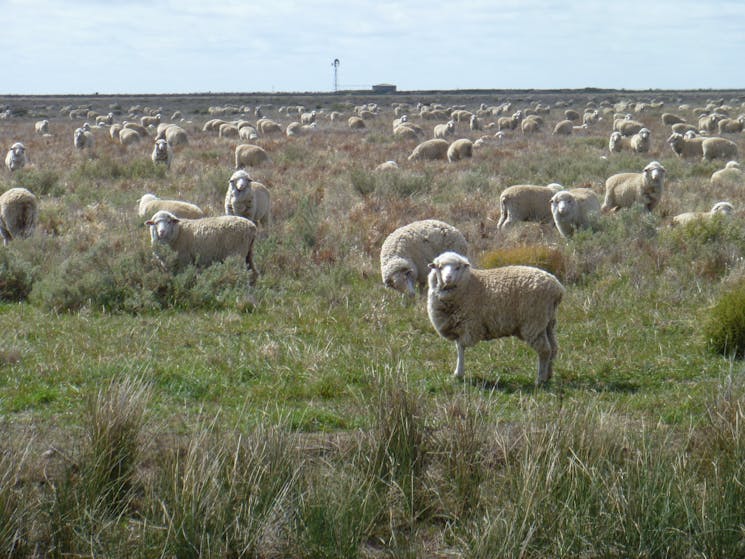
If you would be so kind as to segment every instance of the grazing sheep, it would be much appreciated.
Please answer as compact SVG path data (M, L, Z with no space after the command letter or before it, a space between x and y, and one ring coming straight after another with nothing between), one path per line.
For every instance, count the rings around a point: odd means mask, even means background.
M535 115L528 115L520 124L521 130L523 134L530 134L539 132L542 128L544 122L542 118Z
M140 198L138 202L138 216L144 217L162 210L166 211L180 218L187 219L198 219L206 216L203 210L194 204L178 200L161 199L151 193L147 193Z
M262 118L257 121L257 128L259 132L263 136L267 136L273 134L280 133L284 132L282 126L277 122L267 118Z
M645 167L641 173L622 173L613 175L606 180L605 187L605 199L600 211L607 212L630 207L637 202L643 204L648 211L652 211L658 204L662 195L666 170L658 161L652 161Z
M623 136L619 131L615 131L611 133L608 146L611 153L619 153L625 150L631 150L630 138Z
M230 177L225 199L225 214L241 216L266 226L271 224L271 212L270 193L264 185L252 179L246 171L238 170Z
M113 125L114 115L111 111L106 115L99 115L95 117L96 125Z
M717 123L719 134L730 133L739 133L743 131L743 125L745 122L745 115L742 115L735 119L730 118L726 118L721 120Z
M388 160L378 165L374 168L374 171L377 172L393 170L398 170L399 167L396 161L392 160Z
M109 132L111 139L116 141L120 141L119 135L123 127L121 124L117 123L110 127Z
M129 128L123 128L119 133L119 140L122 145L126 146L130 146L137 143L141 141L142 137L136 130Z
M186 130L179 126L178 125L170 124L161 131L156 137L156 139L165 139L172 148L182 145L188 145L188 136Z
M553 135L571 135L573 131L574 127L573 120L563 120L558 122L555 126L552 132Z
M734 211L734 207L728 202L717 202L709 212L687 212L674 216L671 222L671 226L677 226L686 225L690 223L712 219L718 215L726 217L730 217Z
M167 169L170 169L171 164L173 157L173 152L168 142L164 139L159 139L155 141L153 150L151 154L151 159L154 164L165 164Z
M642 128L640 131L632 136L629 141L630 147L631 150L637 153L647 153L650 148L650 130L646 128Z
M456 343L457 359L454 376L461 379L464 375L464 349L482 341L514 336L530 345L538 354L537 386L549 381L553 372L553 362L558 352L556 336L556 312L566 290L554 275L538 268L517 265L484 270L473 269L467 258L455 252L446 252L436 257L430 266L427 311L432 325L441 336Z
M250 144L239 144L235 149L235 168L239 169L261 165L269 160L268 155L264 149L258 146Z
M23 168L27 162L26 149L22 142L15 142L10 148L6 155L5 162L6 167L9 171L14 172Z
M454 251L464 255L469 251L466 239L458 229L444 222L433 219L427 219L410 223L395 230L386 238L381 248L380 257L381 274L383 285L414 297L416 285L422 292L426 286L428 273L428 265L440 254L447 251Z
M600 202L596 194L590 188L577 188L558 192L550 200L552 217L559 232L565 238L573 235L578 229L589 228L592 215L600 213Z
M143 127L156 126L160 123L161 116L162 115L158 114L154 116L143 116L140 118L140 122Z
M671 126L671 131L674 133L684 134L690 131L698 132L698 129L693 125L685 123L678 123Z
M674 131L667 140L667 142L675 154L680 158L703 157L702 137L687 138L683 135Z
M231 123L224 123L219 126L218 133L219 138L239 138L239 130L237 126Z
M354 130L361 129L365 129L366 127L365 123L363 119L357 116L350 116L347 122L349 128Z
M497 225L499 229L503 229L516 223L524 221L532 221L547 222L552 219L550 199L562 189L561 185L553 183L547 186L531 185L515 185L507 188L500 194L500 218Z
M737 186L741 186L745 185L745 175L736 161L729 161L724 168L714 172L711 177L710 182L712 187Z
M8 190L0 196L0 235L3 239L3 244L6 245L15 238L27 238L34 232L38 219L38 202L36 196L25 188L16 187Z
M709 161L717 158L730 160L736 158L738 154L738 148L735 142L724 138L716 137L711 137L709 138L704 138L701 143L703 160Z
M446 123L440 124L435 125L433 130L434 132L434 138L438 138L443 139L454 134L455 130L455 121L450 120Z
M35 130L36 134L42 136L49 133L49 120L45 119L40 121L35 122Z
M409 161L422 160L428 160L445 159L449 145L447 141L443 139L436 139L426 140L415 147L408 159Z
M92 150L94 146L95 140L92 132L84 130L82 127L75 129L73 137L74 147L79 150L83 150L85 149Z
M207 121L203 126L202 131L207 132L216 132L219 130L219 126L227 122L219 118L215 118Z
M671 125L685 123L685 119L677 115L670 113L663 113L661 116L661 120L664 125Z
M250 125L239 127L239 139L247 141L253 141L259 138L258 130L254 127Z
M149 134L146 128L136 123L132 122L128 122L124 121L123 124L123 128L135 130L141 137L141 138L145 138L149 136ZM85 130L86 123L84 123L83 127Z
M448 148L447 153L447 158L449 162L455 162L465 158L471 158L473 153L473 142L469 139L464 138L453 141Z
M411 139L415 140L419 138L419 135L414 127L410 126L407 122L407 124L403 124L396 127L393 132L393 135L398 138Z
M258 275L253 260L253 247L256 236L256 225L250 220L237 216L219 216L196 219L182 219L167 211L162 210L155 213L145 224L150 227L151 245L166 244L177 253L178 264L182 266L190 264L207 267L210 263L222 261L231 256L239 256L244 259L247 267L252 273L252 283Z
M578 111L572 109L568 109L564 111L564 113L565 119L574 122L578 122L582 119Z
M645 126L641 122L629 119L617 119L614 123L614 130L619 132L625 136L631 136L639 132Z

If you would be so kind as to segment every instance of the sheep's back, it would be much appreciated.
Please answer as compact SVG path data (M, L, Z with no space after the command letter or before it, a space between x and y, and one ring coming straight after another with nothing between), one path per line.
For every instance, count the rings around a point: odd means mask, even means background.
M191 220L187 219L181 220L179 235L172 245L179 255L179 259L182 263L197 262L204 265L223 260L230 256L237 255L244 259L249 251L255 237L256 227L254 223L242 217L234 216L217 216Z

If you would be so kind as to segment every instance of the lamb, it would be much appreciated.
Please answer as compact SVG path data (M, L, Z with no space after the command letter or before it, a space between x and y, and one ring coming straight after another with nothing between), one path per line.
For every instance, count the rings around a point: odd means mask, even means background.
M198 219L206 216L203 210L194 204L178 200L161 199L151 193L147 193L140 198L138 202L138 216L144 217L159 211L166 211L180 218L187 219Z
M465 158L471 158L473 153L473 142L469 139L464 138L453 141L448 148L447 153L447 158L449 162L455 162Z
M16 187L8 190L0 196L0 235L3 239L3 244L6 245L15 238L28 238L35 230L38 220L38 202L36 196L25 188Z
M171 164L173 157L173 152L169 143L164 139L159 139L155 141L153 150L151 154L151 159L154 164L166 164L166 169L170 169Z
M381 248L380 261L382 281L385 286L411 296L415 296L415 286L419 287L420 292L426 288L428 271L427 265L440 254L447 251L454 251L465 255L468 251L468 244L462 233L456 227L435 219L427 219L412 222L393 231L385 240Z
M667 140L667 142L675 154L680 158L703 157L702 137L686 138L681 133L673 132Z
M455 121L450 120L446 123L442 124L438 124L434 126L434 138L438 138L443 139L454 134L455 130Z
M556 336L557 310L566 290L554 275L535 267L516 265L484 270L473 269L467 258L455 252L446 252L436 257L430 266L427 311L432 325L441 336L456 343L457 359L454 376L461 379L464 375L464 349L482 341L514 336L530 345L538 353L537 385L545 384L552 377L554 360L559 350Z
M5 162L6 167L9 171L14 172L23 168L27 164L26 147L20 142L15 142L10 148L6 155Z
M258 272L253 261L253 247L256 236L256 225L250 220L237 216L219 216L196 219L182 219L167 211L162 210L155 213L145 224L150 227L151 245L166 244L177 253L177 263L181 266L192 264L200 266L207 266L212 263L222 261L231 256L238 256L244 259L248 270L252 272L252 284L257 279Z
M687 212L674 216L671 223L672 226L679 226L700 221L710 220L718 215L726 217L730 217L734 211L734 207L728 202L717 202L709 212Z
M271 209L270 194L266 186L252 179L246 171L238 170L230 177L225 199L225 214L241 216L266 226L271 224Z
M629 143L631 150L637 153L647 153L650 148L650 130L646 128L642 128L639 132L631 136Z
M49 133L49 120L45 119L40 121L35 122L35 130L36 134L42 136Z
M652 161L643 169L642 173L622 173L613 175L606 180L605 187L605 199L600 211L607 212L630 207L637 202L643 204L648 211L652 211L658 204L662 195L666 170L658 161Z
M711 177L710 182L712 187L737 186L745 185L745 173L740 169L740 165L735 161L730 161L726 164L725 168L714 172Z
M709 161L717 158L726 159L733 159L737 157L738 153L738 148L736 143L725 138L715 137L708 138L704 138L701 143L703 160Z
M79 150L83 150L85 149L92 150L94 146L95 140L92 132L84 130L83 128L77 128L74 132L73 140L75 148Z
M420 143L414 149L408 159L409 161L422 160L428 160L445 159L450 144L444 139L431 139Z
M573 131L574 125L572 120L566 119L567 120L562 120L557 123L554 128L552 134L555 135L571 135Z
M594 192L588 188L577 188L558 192L550 200L552 217L559 232L565 238L572 236L578 229L589 228L591 218L600 212L600 201Z
M239 144L235 149L235 168L240 169L257 166L268 161L269 157L264 149L258 146L250 144Z
M499 229L504 229L518 222L525 221L532 221L547 222L552 219L550 199L562 189L561 185L553 183L547 186L531 185L515 185L507 188L500 194L500 208L501 214L497 225Z

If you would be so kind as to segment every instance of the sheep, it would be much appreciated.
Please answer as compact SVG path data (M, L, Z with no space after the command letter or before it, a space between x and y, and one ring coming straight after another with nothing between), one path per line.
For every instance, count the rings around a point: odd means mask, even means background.
M733 159L737 157L738 153L738 146L732 141L724 138L716 137L712 137L708 138L704 138L701 143L703 160L708 161L718 158L725 159Z
M161 116L162 115L158 114L154 116L143 116L140 118L140 122L143 127L156 126L160 123Z
M476 114L472 114L469 120L469 129L473 131L477 131L482 130L482 126L480 121Z
M109 125L109 126L113 124L114 116L112 112L110 112L106 115L99 115L95 117L96 123L98 125Z
M159 244L167 245L176 252L178 265L182 266L193 264L206 267L214 262L222 261L231 256L238 256L244 259L248 270L252 272L252 284L257 279L258 272L253 261L253 247L256 236L256 225L248 219L238 216L218 216L195 219L182 219L167 211L160 210L144 223L150 228L151 243L154 247Z
M732 185L737 186L745 185L745 175L736 161L729 161L724 168L714 172L711 176L710 183L712 187L720 187Z
M498 130L515 130L520 123L522 119L523 115L521 111L517 111L510 117L501 117L497 119L497 124Z
M519 222L524 221L532 221L547 222L552 219L550 199L563 188L559 184L553 183L547 186L531 185L515 185L507 188L500 194L500 208L501 214L497 226L500 230Z
M615 119L614 124L613 130L619 132L625 136L630 136L639 132L644 126L641 122L633 120L627 118L625 119Z
M454 134L455 130L455 121L450 120L446 123L440 124L435 125L433 130L434 134L434 138L438 138L443 139Z
M408 159L409 161L422 160L428 160L445 159L450 144L445 140L436 138L422 142L415 147Z
M238 127L231 123L224 123L219 126L218 133L219 138L236 138L239 136L239 132Z
M568 109L564 111L564 113L565 119L574 122L578 122L582 119L578 111L572 109Z
M427 265L440 254L447 251L454 251L465 255L468 251L468 244L462 233L452 225L436 219L426 219L413 222L398 228L388 235L383 243L380 253L380 262L382 282L386 286L413 297L417 286L422 293L426 287L428 271Z
M429 265L427 310L431 323L439 335L456 343L457 359L454 376L461 379L464 375L464 349L482 341L514 336L530 345L538 355L536 386L549 382L553 373L553 362L558 352L558 345L556 337L557 310L566 290L554 275L535 267L516 265L484 270L474 269L467 258L455 252L442 253Z
M464 138L453 141L448 148L447 153L447 158L449 162L455 162L465 158L471 158L473 153L473 142L469 139Z
M357 116L350 116L347 122L349 128L354 130L359 129L365 129L366 127L365 123L363 119Z
M666 170L658 161L652 161L645 167L641 173L619 173L608 178L605 183L605 199L600 211L607 212L630 207L637 202L643 204L650 213L658 204L662 195Z
M14 172L23 168L27 162L26 149L23 143L19 142L15 142L10 148L6 155L5 162L6 167L10 172Z
M253 141L259 138L258 130L254 127L250 125L239 127L239 139L247 141Z
M227 122L221 119L215 118L207 121L203 126L202 131L205 132L217 132L220 125L221 125Z
M632 136L629 141L630 147L631 150L637 153L647 153L650 148L650 130L646 128L642 128L641 130Z
M264 185L252 179L246 171L238 170L230 177L225 199L225 214L241 216L251 220L255 223L260 223L265 226L270 225L271 221L271 210L270 193Z
M574 125L572 120L562 120L557 123L554 128L552 132L553 135L571 135L573 131Z
M146 128L138 124L133 122L129 122L125 121L123 124L123 128L135 130L141 137L141 138L145 138L149 136L149 134ZM83 129L86 125L84 122Z
M384 162L377 165L374 169L375 172L379 172L393 170L398 170L399 166L395 160L389 160Z
M411 126L407 124L403 124L396 127L393 132L393 135L398 138L411 139L415 140L419 138L419 134L417 133L416 129Z
M117 123L113 125L112 125L109 130L109 134L112 140L119 141L120 141L119 135L123 127L121 124Z
M585 110L583 114L582 120L583 124L590 126L596 123L602 119L599 112L594 109L589 110Z
M119 140L122 145L127 146L132 145L141 141L142 137L136 130L129 128L123 128L119 133Z
M619 153L624 150L631 150L630 138L623 136L619 131L615 131L611 133L608 146L611 153Z
M195 204L179 200L161 199L150 193L146 193L138 201L138 216L144 217L162 210L167 211L177 217L185 219L198 219L206 216L205 212Z
M164 139L159 139L155 141L153 150L151 154L151 159L154 164L166 164L166 169L170 169L171 164L173 157L173 152L169 143Z
M702 146L703 138L700 137L688 138L677 132L673 132L667 140L667 142L675 154L680 158L703 157L703 148Z
M300 123L303 124L310 124L316 122L317 114L318 113L314 110L309 113L302 113L300 116Z
M560 234L564 237L570 237L576 230L589 227L592 216L600 212L600 202L596 194L590 188L577 188L569 190L559 191L550 199L551 211L555 224Z
M264 149L258 146L250 144L239 144L235 149L234 159L235 161L235 169L241 169L248 166L249 167L257 166L268 161L269 157Z
M6 245L15 238L28 238L35 230L38 220L38 201L35 195L25 188L17 187L8 190L0 196L0 235L3 239L3 244Z
M535 115L528 115L520 124L521 130L523 134L537 133L542 129L543 125L543 119Z
M743 131L743 125L745 122L745 115L742 115L735 119L730 118L726 118L721 120L717 123L719 134L730 133L739 133Z
M156 135L156 139L165 139L172 148L181 145L188 145L188 136L186 130L179 126L174 124L169 124Z
M730 217L734 211L734 207L728 202L717 202L709 212L687 212L674 216L671 222L671 226L679 226L700 221L710 220L719 215L726 217Z
M91 131L86 131L82 128L77 128L74 132L73 139L73 143L75 148L79 150L83 150L85 149L92 150L94 146L95 140L93 135Z
M672 125L676 124L685 123L685 119L677 115L670 113L663 113L661 116L661 120L664 125Z
M42 136L49 133L49 120L45 119L40 121L35 122L35 130L36 134Z

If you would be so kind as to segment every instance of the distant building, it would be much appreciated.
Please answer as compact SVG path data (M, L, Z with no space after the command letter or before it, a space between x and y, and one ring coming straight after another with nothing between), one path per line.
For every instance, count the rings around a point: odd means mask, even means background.
M375 93L396 93L396 85L390 84L378 84L372 86L372 91Z

